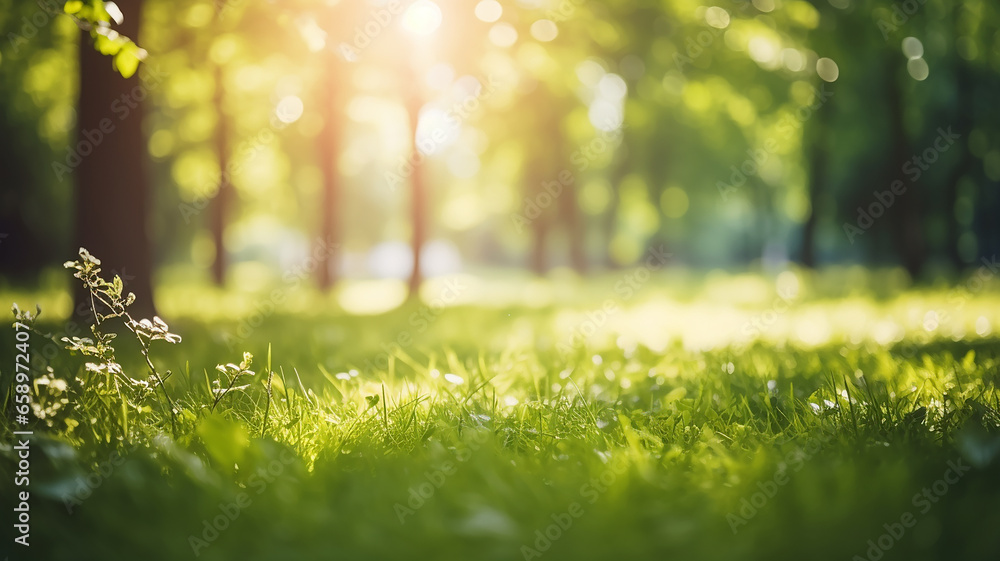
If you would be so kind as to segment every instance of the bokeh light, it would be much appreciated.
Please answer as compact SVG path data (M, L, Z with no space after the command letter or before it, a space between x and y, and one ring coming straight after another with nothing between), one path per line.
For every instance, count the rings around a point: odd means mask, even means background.
M275 113L278 119L283 123L289 124L295 122L302 116L304 109L303 101L297 96L293 95L289 95L282 98L276 106Z
M724 9L717 6L713 6L705 9L705 20L708 25L719 29L723 29L729 26L730 22L730 14Z
M512 25L505 23L498 23L490 28L488 35L490 41L496 46L505 48L513 45L517 40L518 36L518 32Z
M502 5L495 0L481 0L475 7L475 14L478 19L487 23L492 23L498 21L502 15L503 11Z
M817 59L816 68L817 75L823 80L827 82L833 82L837 80L839 76L839 68L835 61L829 58L824 58Z
M922 81L927 79L929 75L929 67L926 61L922 58L912 58L907 63L907 71L912 78L918 81Z
M923 56L924 50L923 45L920 40L914 37L907 37L903 39L901 47L905 56L909 59L919 58Z
M543 42L548 42L554 40L558 34L558 28L555 22L546 19L542 19L533 23L530 29L531 35L537 40Z
M402 20L402 24L405 29L414 34L420 36L427 36L435 32L440 26L442 22L443 16L441 9L437 4L430 0L415 0L406 10L403 14Z
M689 205L689 199L687 194L682 188L675 186L671 186L664 190L661 196L661 208L666 217L673 218L681 218L687 213Z

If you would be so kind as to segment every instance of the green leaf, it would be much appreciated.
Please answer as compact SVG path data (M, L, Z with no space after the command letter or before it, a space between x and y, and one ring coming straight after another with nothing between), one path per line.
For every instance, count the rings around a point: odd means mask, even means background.
M121 42L111 39L104 35L100 34L96 34L94 37L94 46L101 54L108 55L117 55L121 50L122 46Z
M687 392L686 387L677 387L669 392L664 398L664 402L667 403L681 399L686 396Z
M962 360L962 365L964 369L968 370L972 370L975 365L975 357L976 355L975 350L969 350Z
M229 469L235 464L242 462L246 449L249 445L249 437L244 427L216 413L212 413L204 417L199 424L196 431L209 454L219 465Z
M65 3L63 8L65 13L70 14L75 14L79 12L83 7L83 2L79 0L70 0Z
M272 380L272 385L275 391L280 393L287 398L287 394L283 378L279 376L275 376Z
M139 49L134 43L128 43L115 55L113 61L115 67L124 78L129 78L134 75L143 56L144 52Z
M122 429L124 434L128 435L128 402L125 398L120 401L121 409L121 423Z
M93 17L96 21L105 22L110 22L112 19L105 6L105 4L102 0L102 2L95 4L93 8Z

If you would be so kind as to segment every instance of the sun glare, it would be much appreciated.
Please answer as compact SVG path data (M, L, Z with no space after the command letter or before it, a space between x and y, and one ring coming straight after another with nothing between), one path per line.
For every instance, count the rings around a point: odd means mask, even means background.
M405 29L414 34L420 36L428 36L438 29L442 22L442 12L439 6L431 0L416 0L406 11L403 15L402 24Z

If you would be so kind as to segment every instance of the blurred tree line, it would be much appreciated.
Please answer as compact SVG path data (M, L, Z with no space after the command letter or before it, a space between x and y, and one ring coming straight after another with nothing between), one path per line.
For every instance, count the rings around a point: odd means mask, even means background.
M1000 117L995 101L1000 85L1000 9L992 1L724 0L716 4L682 0L542 0L462 2L458 0L288 1L122 0L116 3L0 0L0 234L0 261L6 278L30 279L84 245L135 280L139 301L151 301L150 279L157 264L194 262L222 285L230 262L304 254L321 243L317 282L327 289L343 274L378 274L355 263L385 240L410 244L410 289L418 288L429 242L443 240L476 265L526 266L539 273L559 264L585 271L631 264L653 243L668 246L679 262L698 267L779 266L790 259L809 266L848 262L903 266L915 277L938 265L959 270L1000 249ZM147 55L135 75L131 43L108 49L118 35L134 39Z

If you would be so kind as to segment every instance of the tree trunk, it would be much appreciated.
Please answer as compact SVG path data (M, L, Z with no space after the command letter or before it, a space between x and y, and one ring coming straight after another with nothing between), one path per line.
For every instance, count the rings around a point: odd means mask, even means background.
M585 230L577 197L577 186L575 182L573 184L565 186L560 197L560 208L568 242L570 262L573 269L582 275L587 269L587 264L585 246Z
M948 259L957 271L961 271L966 265L959 252L958 245L960 234L960 227L954 212L958 198L959 181L973 170L975 163L974 158L969 148L962 146L960 159L947 180L945 195L946 247L945 252ZM956 56L953 60L958 101L956 108L956 128L961 136L962 141L966 142L973 129L974 115L973 83L967 63ZM956 5L956 12L960 9Z
M747 234L748 242L747 254L745 258L748 265L758 260L763 261L767 247L772 235L774 215L774 205L771 192L767 184L758 176L748 177L746 185L751 189L751 195L754 199L757 211L753 213L756 235Z
M408 110L410 121L413 160L412 171L410 175L411 193L411 210L412 232L411 244L413 260L413 265L408 284L409 298L417 298L422 281L421 266L421 258L422 248L425 242L427 226L427 194L426 190L423 164L426 156L421 157L417 154L418 150L416 133L419 121L419 114L423 101L419 93L414 90L408 100Z
M567 187L566 200L566 206L567 234L569 238L571 264L574 270L581 274L586 273L588 268L586 254L585 231L583 220L577 199L575 185Z
M564 185L558 198L559 212L566 233L570 263L573 269L581 274L586 273L587 265L585 243L585 229L577 195L580 178L574 178L570 185ZM565 163L569 160L565 150L564 138L560 128L561 124L559 120L554 120L554 129L551 136L555 141L553 145L555 162ZM569 165L561 165L556 167L559 171L549 180L562 183L562 175L569 170Z
M926 244L921 223L921 184L919 180L910 185L905 193L897 198L896 212L890 220L893 228L892 237L898 255L902 264L913 278L919 276L926 261ZM900 82L899 55L893 52L889 56L893 57L886 74L887 84L890 136L889 182L899 179L904 164L910 157L910 150L906 135L903 119L903 103ZM889 183L878 187L884 190ZM887 214L892 210L886 209Z
M820 107L813 119L813 131L809 185L809 194L810 210L809 215L803 227L801 253L801 262L803 266L813 269L817 266L816 250L815 245L816 232L819 216L818 210L821 194L827 189L828 181L829 121L828 116L831 109L827 107ZM828 87L832 88L833 84Z
M82 32L79 51L80 86L78 104L77 141L73 149L82 158L75 172L74 240L102 261L104 275L119 274L125 282L126 290L135 293L137 298L131 310L140 315L152 315L155 311L152 284L152 260L147 216L150 188L146 173L146 143L142 132L143 116L142 101L156 82L142 83L137 74L126 80L113 69L111 59L95 50L88 32ZM137 41L143 0L119 0L119 6L126 17L119 32ZM89 304L81 289L75 293L77 304Z
M545 199L542 194L549 196L544 187L550 167L541 152L527 164L524 176L524 200L528 202L525 209L536 209L537 215L530 219L531 245L529 260L529 266L532 272L539 276L544 276L548 268L548 250L547 246L550 233L553 227L554 218L550 209L551 202L547 205L542 205ZM529 148L538 151L542 148ZM564 191L561 196L567 196ZM526 212L527 217L531 214Z
M339 276L339 256L340 230L337 218L337 212L340 198L338 161L340 152L340 132L342 125L340 113L338 73L341 63L335 52L328 47L325 54L324 82L320 101L322 109L323 127L318 137L319 161L323 182L323 190L320 214L320 235L323 245L329 249L323 252L318 267L318 283L321 290L326 291L331 288Z
M618 229L618 212L620 205L619 186L628 173L630 163L629 159L620 159L610 179L610 200L603 214L603 246L602 250L605 269L619 269L621 265L617 263L612 255L611 248Z
M227 265L227 258L224 239L228 213L233 190L227 170L229 166L228 120L224 110L224 100L225 90L223 68L219 65L214 65L215 93L212 101L217 117L217 124L214 141L216 156L220 172L220 176L218 190L211 204L210 227L215 250L215 254L212 269L212 280L218 287L225 284Z
M546 246L549 230L548 218L543 213L532 222L532 239L531 268L534 273L539 276L545 275L547 268L547 257Z

